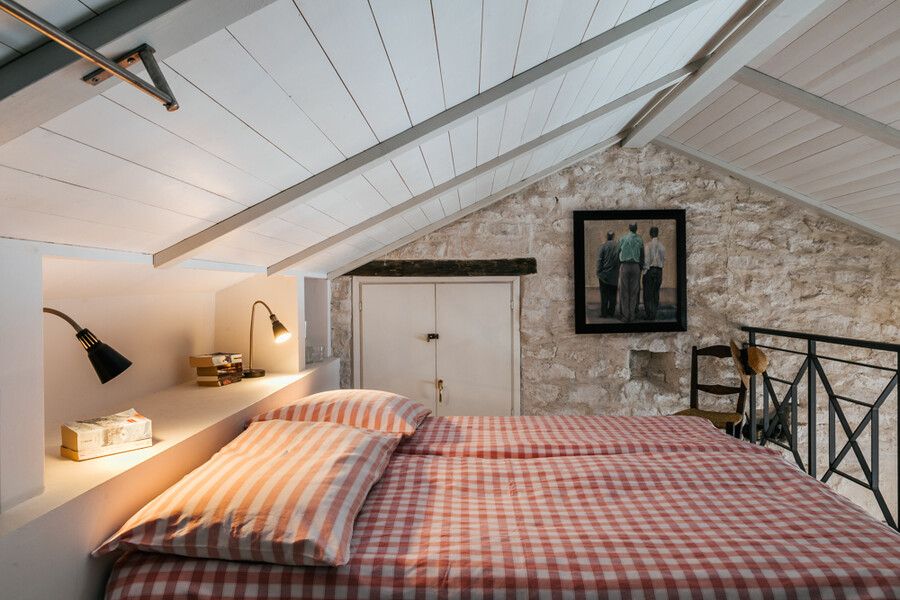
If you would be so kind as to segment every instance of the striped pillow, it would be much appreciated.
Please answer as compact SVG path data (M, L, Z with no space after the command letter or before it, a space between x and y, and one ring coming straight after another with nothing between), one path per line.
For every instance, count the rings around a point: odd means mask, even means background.
M321 392L304 398L294 403L254 417L251 422L279 419L293 421L327 421L380 431L411 435L425 418L431 414L431 410L418 402L393 393L374 390L347 389Z
M383 473L401 436L328 423L275 421L255 423L206 462L137 512L121 529L92 553L95 557L123 548L203 558L267 562L288 565L341 565L348 562L353 523L369 491Z

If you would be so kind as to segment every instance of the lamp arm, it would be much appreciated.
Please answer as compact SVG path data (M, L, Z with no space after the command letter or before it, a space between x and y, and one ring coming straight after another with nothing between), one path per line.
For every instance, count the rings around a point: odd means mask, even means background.
M43 312L55 315L65 320L74 328L77 333L83 330L72 318L65 314L57 310L44 307Z
M271 310L266 303L260 300L258 300L253 303L251 310L251 315L249 339L249 357L247 370L252 370L253 342L254 318L256 304L262 304L266 308L271 318L273 314Z

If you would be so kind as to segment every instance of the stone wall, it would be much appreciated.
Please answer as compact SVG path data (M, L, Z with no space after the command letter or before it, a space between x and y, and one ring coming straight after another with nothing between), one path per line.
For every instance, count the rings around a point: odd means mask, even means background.
M521 319L521 405L523 414L670 414L687 406L691 346L747 339L739 329L741 324L890 342L900 342L900 248L701 166L682 156L651 145L640 150L610 149L389 254L390 259L480 259L536 257L539 272L522 278ZM677 333L576 335L574 331L572 210L682 208L687 210L688 332ZM332 281L332 342L335 355L342 358L342 386L352 386L350 280L343 276ZM882 412L882 429L893 432L882 456L883 468L896 470L896 445L896 395ZM791 358L771 356L773 373L793 376ZM862 383L866 389L854 395L874 401L879 379ZM862 385L850 374L836 378L851 387Z

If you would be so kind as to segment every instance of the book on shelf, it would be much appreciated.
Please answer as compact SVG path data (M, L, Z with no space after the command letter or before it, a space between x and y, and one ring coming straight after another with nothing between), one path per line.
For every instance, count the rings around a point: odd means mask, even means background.
M225 377L197 377L197 383L199 386L210 387L218 387L241 381L243 376L239 373Z
M148 438L104 446L80 451L71 449L63 445L60 448L60 454L62 457L77 461L81 461L124 452L134 450L150 447L152 444L152 438Z
M195 367L217 367L225 365L233 365L238 363L242 363L242 353L227 353L217 352L209 354L195 355L189 357L190 366Z
M138 413L133 408L122 412L97 418L68 422L61 426L62 446L76 452L88 451L132 442L148 440L152 437L152 425L150 419Z
M198 375L196 379L199 382L208 382L228 380L238 380L242 378L242 373L231 373L229 374L224 374L204 376Z
M235 363L228 363L218 367L197 367L196 369L198 377L203 376L220 376L224 374L229 374L242 373L242 362Z

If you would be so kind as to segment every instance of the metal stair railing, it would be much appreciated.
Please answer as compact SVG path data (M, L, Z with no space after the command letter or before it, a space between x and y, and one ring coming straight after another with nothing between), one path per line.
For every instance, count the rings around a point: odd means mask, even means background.
M835 474L872 492L887 524L897 530L900 519L900 497L894 513L888 505L880 486L879 435L879 413L885 402L894 394L897 400L897 422L900 423L900 387L897 382L900 371L900 344L893 344L746 326L741 329L749 334L749 345L780 353L799 355L804 357L794 377L786 379L776 377L765 371L762 375L762 428L759 427L757 407L757 377L751 377L749 389L749 426L743 431L751 443L778 446L790 452L800 468L825 483ZM891 377L874 402L867 402L836 393L824 366L823 361L888 372ZM894 366L890 367L819 354L817 343L893 353ZM817 388L820 384L827 397L828 421L827 435L828 467L820 479L816 476L817 466ZM806 376L808 442L805 465L799 449L798 431L799 391ZM757 335L773 338L790 338L806 341L806 352L779 346L773 341L769 344L757 344ZM868 409L854 428L847 417L842 402ZM852 451L863 473L863 480L841 469L842 463ZM900 427L892 432L897 450L897 487L900 491ZM868 430L870 437L870 455L868 459L858 440ZM841 448L837 448L838 423L846 441ZM779 398L773 383L787 386L787 392Z

